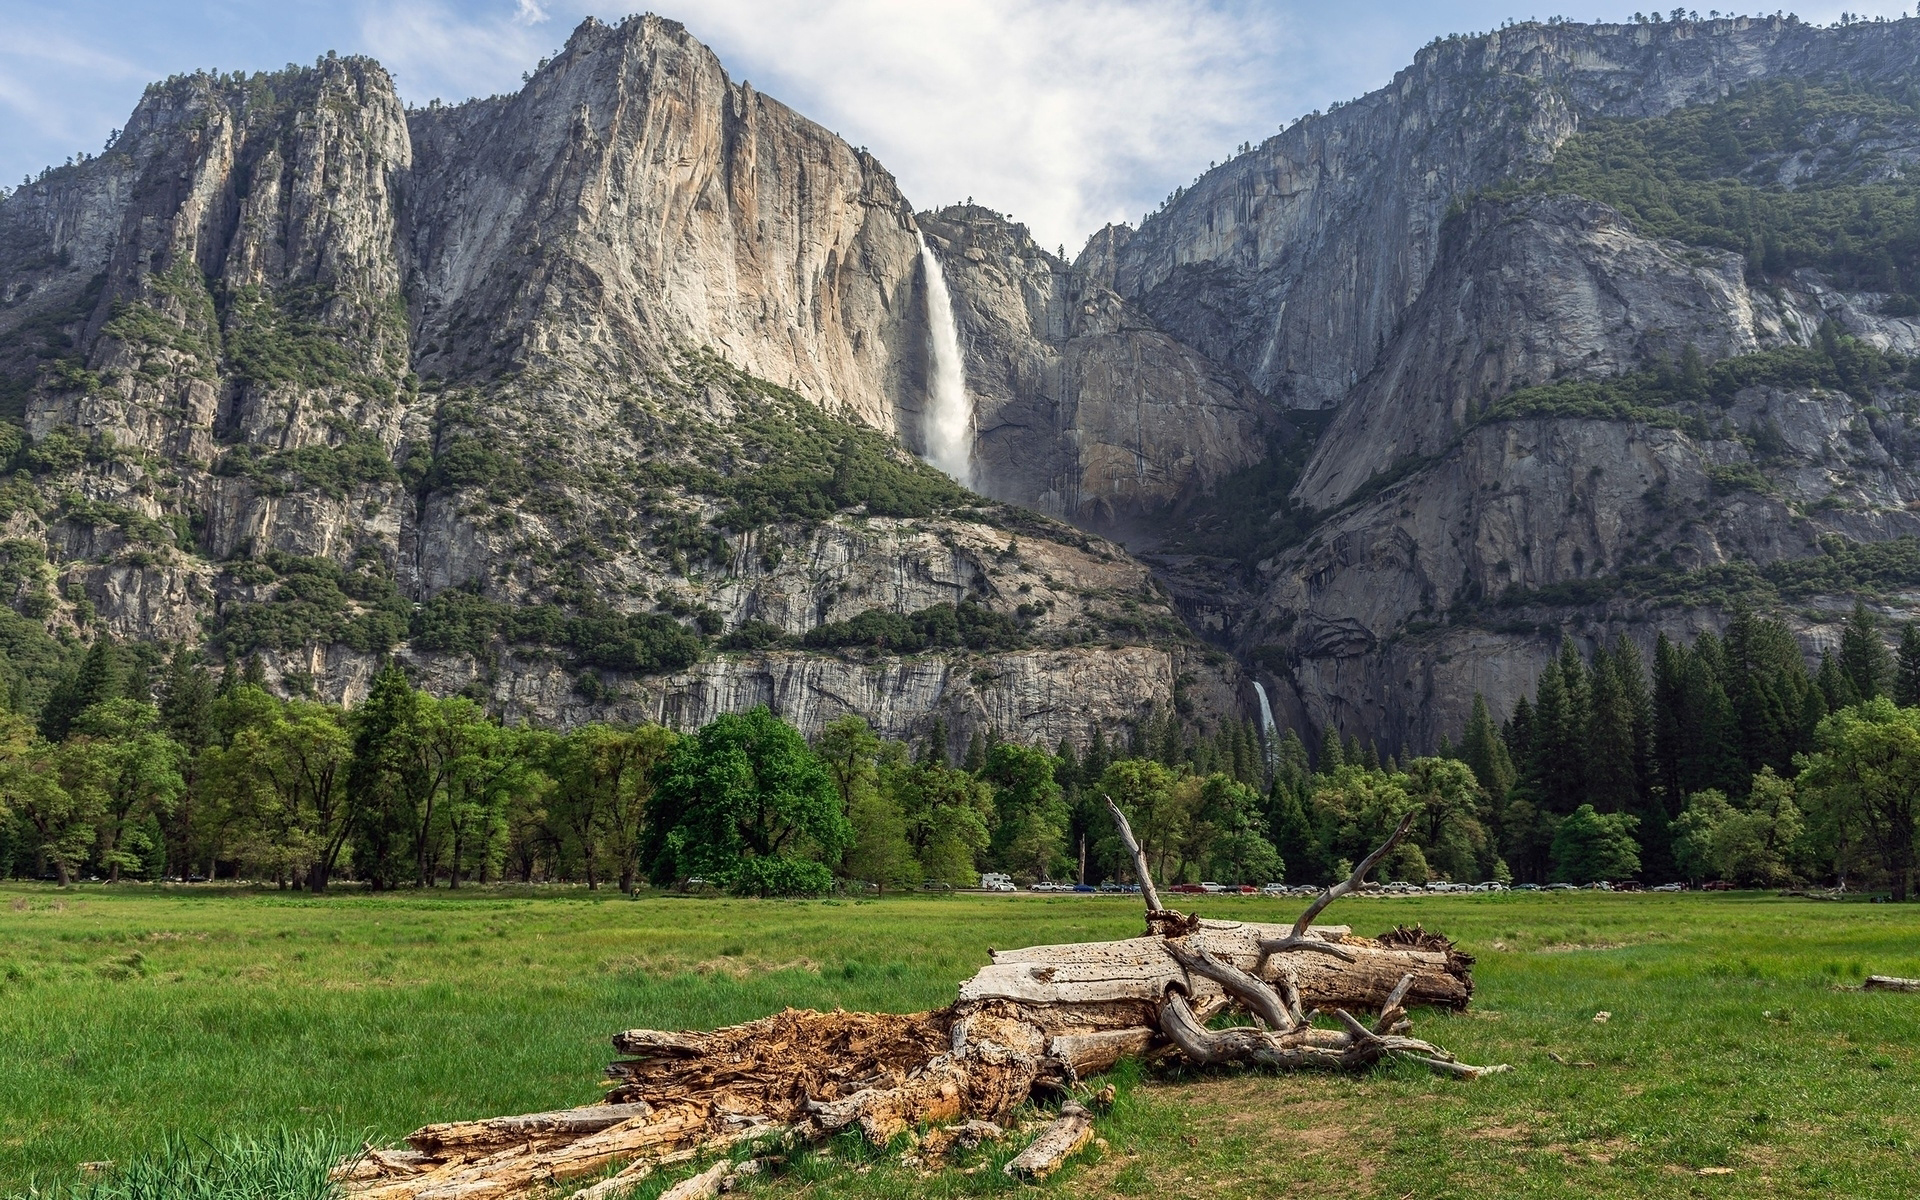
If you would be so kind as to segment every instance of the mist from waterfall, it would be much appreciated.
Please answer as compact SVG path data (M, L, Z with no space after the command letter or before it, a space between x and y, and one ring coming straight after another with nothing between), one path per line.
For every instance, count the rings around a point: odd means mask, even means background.
M1270 774L1275 766L1277 752L1277 728L1270 705L1267 693L1263 685L1257 680L1252 683L1258 698L1261 716L1264 753L1267 768Z
M917 235L927 283L932 369L928 401L923 413L925 460L964 486L973 487L973 406L966 389L963 362L951 297L940 263L922 235Z

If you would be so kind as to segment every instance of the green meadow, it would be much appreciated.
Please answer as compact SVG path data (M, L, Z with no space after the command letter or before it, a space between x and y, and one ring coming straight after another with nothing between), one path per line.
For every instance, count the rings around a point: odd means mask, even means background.
M303 1195L299 1186L212 1186L367 1139L393 1141L420 1124L591 1102L616 1029L702 1027L751 1019L786 1006L911 1010L943 1004L994 947L1129 936L1141 929L1137 901L1117 897L911 896L870 901L756 901L507 890L333 896L198 889L0 886L0 1197L29 1191L124 1196ZM1866 973L1920 976L1920 906L1826 903L1753 894L1655 896L1587 894L1346 899L1329 914L1367 934L1412 921L1452 935L1477 957L1475 1005L1463 1016L1416 1012L1417 1032L1474 1062L1511 1062L1514 1073L1461 1084L1402 1065L1361 1077L1119 1069L1119 1101L1099 1126L1103 1143L1040 1190L1071 1197L1910 1196L1920 1193L1920 995L1851 991ZM842 1141L796 1157L749 1192L779 1197L958 1196L1019 1191L996 1170L1018 1140L925 1175L889 1153ZM1204 897L1196 907L1220 918L1292 919L1301 901ZM120 1170L82 1178L77 1164L105 1160Z

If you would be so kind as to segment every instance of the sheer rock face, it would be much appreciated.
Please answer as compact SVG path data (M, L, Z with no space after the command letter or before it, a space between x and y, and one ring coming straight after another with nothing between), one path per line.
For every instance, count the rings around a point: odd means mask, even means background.
M1604 205L1573 198L1530 198L1507 203L1480 201L1457 220L1421 298L1410 309L1388 354L1343 403L1293 495L1318 510L1335 508L1372 477L1409 459L1441 454L1465 424L1495 399L1514 389L1565 377L1605 379L1658 359L1675 360L1691 344L1709 361L1803 341L1823 318L1807 297L1773 296L1747 287L1743 256L1640 237L1626 220Z
M1595 117L1645 117L1712 100L1747 81L1849 72L1854 80L1903 80L1920 60L1920 22L1824 30L1786 21L1740 19L1650 26L1527 26L1429 47L1385 89L1297 125L1207 174L1117 246L1114 289L1171 335L1237 373L1277 406L1338 409L1292 496L1326 516L1309 541L1259 566L1247 597L1238 579L1208 590L1195 563L1167 559L1184 612L1207 619L1210 635L1278 672L1265 677L1284 721L1378 739L1383 750L1424 751L1461 727L1476 690L1500 713L1532 685L1565 633L1592 644L1626 633L1648 649L1660 629L1685 637L1725 619L1713 606L1645 612L1599 579L1627 567L1675 569L1808 557L1826 532L1874 541L1920 530L1906 505L1919 492L1910 434L1861 400L1756 388L1684 431L1571 419L1475 424L1486 404L1514 388L1561 378L1605 378L1693 343L1708 360L1810 340L1823 321L1889 350L1920 350L1920 321L1879 315L1879 296L1842 294L1808 273L1777 291L1748 286L1738 256L1646 238L1604 206L1570 198L1470 199L1493 183L1541 170L1564 139ZM1792 159L1791 172L1885 171L1910 155L1911 130L1895 129ZM1809 650L1833 636L1822 610L1845 602L1804 596L1792 620ZM1782 441L1762 454L1751 435L1764 425ZM1543 588L1555 602L1497 603ZM1764 491L1739 482L1739 468L1758 472Z
M877 161L727 74L677 23L651 17L583 25L517 95L407 112L378 64L354 58L252 79L201 74L154 85L109 153L54 172L0 201L0 400L40 439L61 431L109 435L34 479L45 504L0 503L4 538L48 547L49 625L76 629L80 595L114 635L199 640L208 617L274 589L234 566L278 551L381 572L413 603L462 587L502 604L542 603L566 585L624 612L708 610L729 631L752 619L793 635L876 608L901 613L963 598L1032 623L1048 647L921 662L757 651L581 694L560 663L510 650L493 666L401 648L435 685L475 687L513 713L565 722L598 715L703 714L765 698L802 723L863 710L890 733L932 726L1053 738L1171 704L1175 677L1208 714L1233 708L1232 669L1183 660L1164 589L1117 546L1044 524L1012 534L957 514L914 522L839 516L727 533L717 559L673 566L666 527L711 531L721 505L683 486L686 444L750 418L722 388L682 387L685 356L706 352L918 447L930 365L921 231L950 281L976 412L981 490L1120 537L1265 456L1281 410L1338 408L1294 494L1324 516L1316 536L1248 573L1192 556L1155 559L1203 635L1265 665L1280 717L1421 750L1459 726L1475 689L1500 708L1528 687L1565 627L1606 638L1716 622L1709 608L1633 624L1618 604L1496 606L1507 590L1570 588L1631 565L1700 566L1807 556L1823 532L1878 539L1914 530L1911 436L1879 409L1833 394L1756 389L1682 431L1578 419L1478 422L1489 399L1549 378L1605 377L1691 342L1710 359L1805 340L1824 320L1886 348L1920 353L1920 325L1804 274L1776 291L1748 287L1734 257L1645 238L1604 206L1566 198L1490 199L1491 185L1537 171L1584 121L1663 114L1754 80L1846 72L1861 82L1910 77L1920 56L1920 21L1823 29L1768 18L1619 26L1530 25L1433 44L1383 90L1302 121L1209 172L1138 229L1106 228L1069 264L1000 214L965 206L916 215ZM1898 129L1838 137L1780 167L1783 185L1829 171L1880 178L1920 160L1920 138ZM269 675L304 674L328 697L362 695L375 658L337 643L269 654ZM464 443L537 476L533 489L433 471ZM1817 597L1798 609L1809 645L1828 635Z
M1245 638L1269 662L1282 650L1287 707L1314 727L1365 730L1385 747L1426 747L1463 726L1476 690L1501 712L1530 690L1565 633L1597 646L1625 634L1649 654L1658 632L1686 638L1723 621L1714 606L1645 612L1603 581L1628 566L1676 571L1733 564L1764 565L1817 555L1824 535L1872 541L1919 534L1920 438L1845 395L1758 387L1741 392L1727 410L1710 405L1693 433L1619 421L1544 419L1492 423L1472 428L1430 467L1331 518L1309 543L1263 565L1259 614ZM1790 618L1809 646L1831 645L1845 601L1813 598ZM1777 432L1779 444L1763 458L1741 434L1765 426ZM1587 603L1551 598L1584 582L1593 588ZM1751 471L1758 488L1728 469Z
M968 389L975 403L980 487L987 493L1092 527L1124 528L1130 518L1160 509L1207 488L1223 474L1255 462L1264 454L1260 400L1242 380L1166 333L1147 314L1112 290L1112 257L1129 232L1112 226L1095 237L1072 266L1034 244L1025 227L979 207L957 206L918 218L955 294L966 360Z
M1127 241L1116 264L1114 289L1149 313L1168 333L1244 376L1263 394L1288 407L1323 408L1338 404L1384 354L1440 254L1445 213L1455 201L1506 176L1544 164L1563 140L1591 117L1644 117L1711 100L1750 80L1849 70L1858 79L1888 79L1913 70L1920 34L1913 24L1828 30L1772 18L1742 18L1657 25L1523 25L1477 38L1436 42L1384 88L1323 115L1311 116L1201 177Z
M912 214L889 174L871 156L726 74L716 56L676 23L648 15L613 28L589 19L518 95L409 114L416 156L407 232L422 374L464 374L556 360L617 369L681 346L712 347L749 372L892 432L924 392L925 302Z
M1680 571L1731 564L1767 564L1819 554L1823 534L1872 541L1919 533L1920 436L1845 393L1753 387L1726 406L1700 404L1682 430L1575 417L1478 421L1485 404L1514 388L1558 377L1608 377L1692 343L1712 359L1806 341L1824 320L1883 348L1920 353L1920 321L1878 315L1874 297L1843 295L1807 276L1770 294L1746 286L1739 257L1640 237L1606 207L1568 198L1479 203L1465 214L1387 360L1348 400L1316 450L1296 494L1332 512L1308 542L1260 566L1256 617L1235 629L1244 650L1288 665L1274 690L1303 724L1366 731L1385 747L1425 748L1463 726L1476 690L1500 713L1530 690L1565 633L1599 645L1624 633L1649 652L1658 633L1689 637L1722 621L1713 607L1642 614L1603 581L1626 567ZM1832 635L1803 609L1795 621L1810 647ZM1395 470L1401 480L1368 495L1362 489ZM1558 592L1557 602L1524 601L1525 595Z
M925 279L913 211L872 156L726 75L714 55L673 22L645 16L611 27L589 19L516 96L406 111L377 63L347 58L267 76L191 75L151 87L110 152L56 172L0 201L0 368L34 438L78 436L70 461L40 471L38 507L7 503L4 534L48 547L42 594L50 626L199 643L230 609L276 595L270 552L327 560L421 603L453 587L511 606L585 597L620 614L664 610L730 631L750 620L792 637L873 610L903 614L963 600L1020 622L1033 648L901 658L787 650L715 656L675 675L602 673L585 689L567 654L504 645L489 659L397 646L429 687L474 690L517 719L705 719L765 701L812 733L833 716L858 711L891 736L922 733L941 717L960 748L974 732L1076 743L1173 705L1176 674L1203 713L1219 716L1235 704L1224 668L1185 660L1179 623L1142 566L1116 545L1026 517L1016 533L952 515L909 521L848 514L722 531L720 502L676 483L687 470L731 469L698 444L758 416L724 386L686 384L689 356L710 355L848 418L917 442L928 352ZM262 655L267 678L350 703L366 693L380 656L323 637ZM699 546L683 563L676 535Z

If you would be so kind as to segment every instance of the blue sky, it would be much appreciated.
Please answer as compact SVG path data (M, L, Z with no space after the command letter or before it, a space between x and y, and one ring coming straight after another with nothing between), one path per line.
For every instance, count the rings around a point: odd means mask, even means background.
M1340 0L651 0L717 50L731 72L877 153L920 208L971 197L1029 223L1042 242L1074 248L1106 220L1136 220L1170 191L1246 140L1259 140L1293 117L1379 87L1434 35L1490 29L1508 18L1627 19L1634 6L1587 0L1576 10L1513 2ZM269 70L334 51L372 54L394 71L403 96L415 103L508 91L588 13L615 20L631 7L576 0L0 0L0 180L12 182L83 149L97 151L152 79L197 68ZM1802 18L1825 22L1845 11L1890 17L1914 12L1912 0L1798 5Z

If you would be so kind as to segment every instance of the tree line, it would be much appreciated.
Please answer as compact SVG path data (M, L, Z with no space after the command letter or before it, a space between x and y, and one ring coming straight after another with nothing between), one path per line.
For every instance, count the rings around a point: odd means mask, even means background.
M1456 753L1483 782L1495 836L1514 875L1526 879L1650 878L1766 885L1822 880L1888 887L1901 900L1910 891L1915 842L1912 784L1920 782L1920 629L1905 627L1896 654L1888 652L1879 618L1857 602L1837 644L1811 673L1792 633L1781 623L1738 610L1722 636L1703 632L1689 645L1659 636L1650 668L1626 640L1583 657L1569 641L1507 720L1497 727L1479 701Z
M1262 834L1265 768L1258 736L1242 722L1195 741L1171 715L1131 730L1138 758L1116 758L1097 729L1085 755L975 736L961 762L950 762L942 723L915 745L880 738L858 717L833 722L812 744L766 709L722 716L689 735L657 725L589 724L566 731L503 723L467 696L433 697L390 664L354 709L271 693L256 663L216 672L190 651L162 659L152 645L118 646L103 636L53 685L36 712L0 712L0 875L69 881L242 878L322 892L343 878L378 890L504 881L571 881L630 890L700 880L744 894L813 894L846 882L885 888L975 884L982 868L1033 878L1102 878L1121 857L1085 802L1100 787L1136 806L1160 867L1173 877L1275 877L1282 863ZM1150 747L1180 762L1177 770L1151 759Z
M0 712L0 870L16 877L134 879L239 877L321 892L342 878L376 889L558 880L631 890L701 882L746 895L817 894L836 887L968 886L993 869L1022 880L1130 881L1130 867L1104 810L1108 795L1126 811L1159 882L1322 883L1344 875L1410 811L1414 829L1383 866L1382 878L1414 881L1726 880L1749 885L1832 880L1908 893L1915 857L1915 802L1920 770L1920 631L1910 627L1891 656L1874 615L1857 605L1835 652L1810 673L1787 627L1746 612L1688 645L1660 638L1650 667L1625 640L1583 656L1570 641L1504 722L1477 696L1461 738L1403 762L1328 729L1313 754L1293 730L1265 738L1244 720L1201 734L1174 712L1050 749L977 734L956 761L940 721L914 744L882 738L856 716L830 723L811 743L767 709L721 716L695 732L593 723L566 731L502 723L467 696L432 697L390 664L355 709L272 694L255 668L214 672L196 656L97 641L33 714Z

